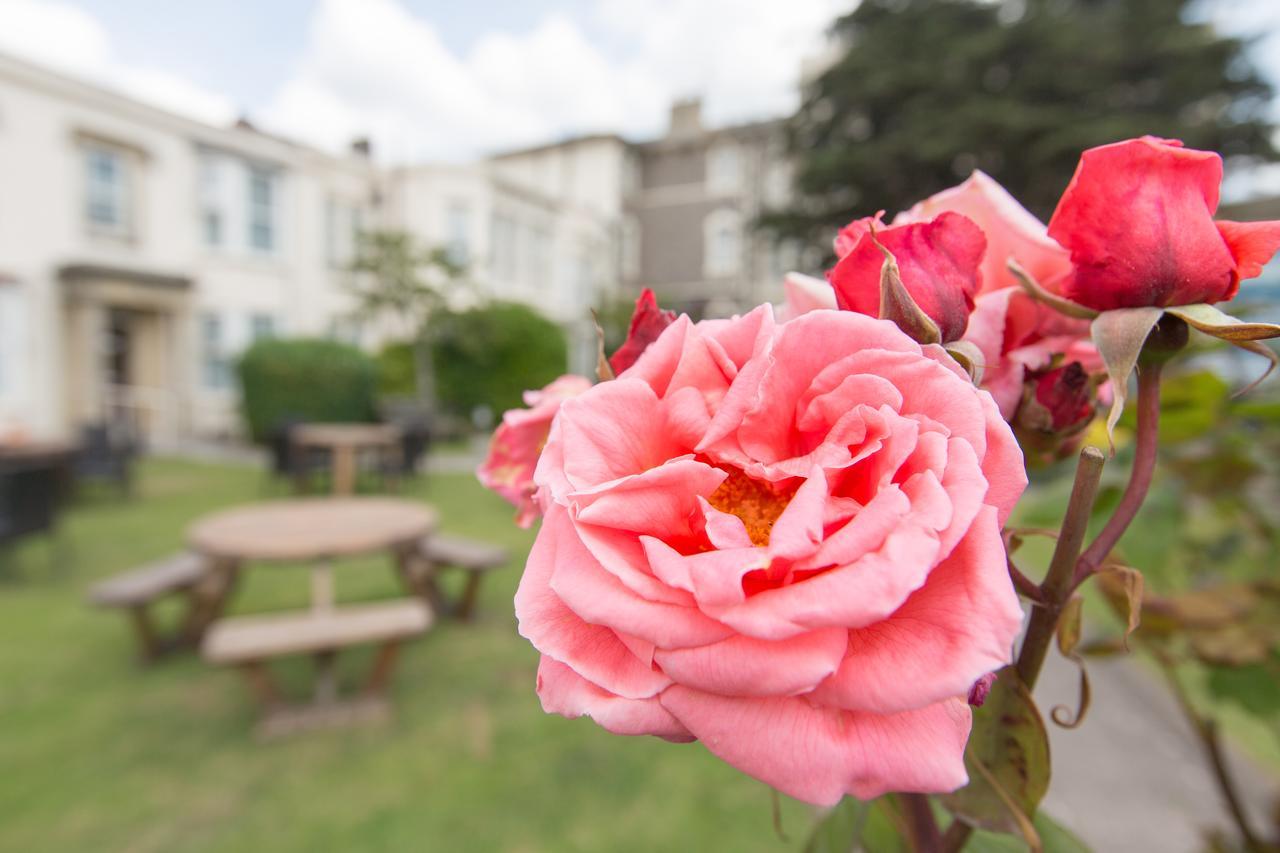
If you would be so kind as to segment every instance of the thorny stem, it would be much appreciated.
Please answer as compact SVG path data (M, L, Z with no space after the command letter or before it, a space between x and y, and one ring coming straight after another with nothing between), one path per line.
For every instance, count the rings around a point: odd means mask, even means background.
M1247 850L1251 853L1264 853L1267 849L1253 832L1226 760L1218 734L1216 721L1199 713L1191 702L1171 661L1157 651L1155 656L1184 716L1199 739L1212 768L1217 785L1226 803Z
M1152 481L1157 457L1161 362L1140 365L1138 369L1137 426L1134 461L1129 482L1118 505L1102 530L1081 556L1075 570L1074 582L1076 586L1097 570L1123 535L1143 504Z
M1076 470L1075 479L1060 532L1046 577L1040 587L1041 600L1032 613L1016 664L1017 671L1029 691L1035 685L1056 630L1060 612L1074 589L1074 572L1096 496L1105 460L1102 453L1094 447L1086 446L1081 452ZM952 822L942 840L942 849L950 853L961 850L973 832L973 828L957 819Z

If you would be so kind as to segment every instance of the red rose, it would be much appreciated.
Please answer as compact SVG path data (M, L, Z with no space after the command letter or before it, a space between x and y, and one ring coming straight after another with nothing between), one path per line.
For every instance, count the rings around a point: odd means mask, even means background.
M676 319L675 311L659 309L653 291L645 287L636 302L635 308L630 322L626 341L609 359L610 366L615 374L620 374L632 365L652 342Z
M1060 286L1064 297L1096 310L1218 302L1233 298L1242 279L1255 277L1280 246L1280 221L1242 223L1212 220L1219 200L1223 164L1216 153L1183 148L1181 141L1146 137L1092 148L1085 153L1049 224L1048 234L1070 251L1075 272Z
M899 266L903 284L920 309L938 325L943 342L955 341L963 335L981 283L980 267L986 251L986 239L981 229L971 220L960 214L945 212L930 221L884 227L879 224L879 215L854 221L841 230L836 242L837 251L848 249L828 275L840 308L876 317L880 315L880 279L885 258L876 242L893 254Z

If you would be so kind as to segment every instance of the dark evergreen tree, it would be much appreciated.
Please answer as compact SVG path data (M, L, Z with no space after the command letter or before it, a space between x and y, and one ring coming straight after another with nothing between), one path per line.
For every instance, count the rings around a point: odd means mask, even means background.
M994 176L1036 214L1047 218L1073 172L1080 152L1086 147L1144 134L1180 138L1189 146L1219 151L1227 157L1275 158L1266 113L1273 92L1245 56L1246 42L1220 35L1209 25L1190 22L1196 4L1181 0L866 0L833 26L844 53L807 87L801 107L789 123L790 148L797 161L796 202L791 210L771 213L763 221L780 234L812 240L856 217L886 209L890 215L980 169Z

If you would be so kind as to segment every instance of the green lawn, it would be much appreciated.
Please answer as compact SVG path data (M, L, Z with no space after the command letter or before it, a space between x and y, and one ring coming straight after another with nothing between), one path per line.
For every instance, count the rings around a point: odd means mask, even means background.
M305 734L262 745L250 736L254 708L236 672L211 668L191 654L145 669L134 664L134 641L121 614L89 609L83 595L93 581L180 548L187 523L210 510L264 497L263 476L253 469L153 459L142 466L137 497L124 501L107 492L78 501L62 528L65 574L51 573L48 544L40 541L4 557L0 585L0 851L349 850L794 850L808 830L812 812L801 803L782 802L785 843L774 833L769 789L713 759L701 746L610 736L588 721L544 716L534 693L536 654L516 633L510 602L532 535L513 526L509 508L466 475L435 476L410 491L440 508L444 530L503 542L513 550L512 566L489 579L475 624L443 624L405 650L395 683L396 722L386 726ZM232 608L240 613L303 605L308 598L305 570L262 566L249 568ZM384 560L342 563L337 584L341 600L384 597L400 593ZM307 661L283 668L286 683L300 689L307 683ZM352 654L347 672L361 668L368 659Z

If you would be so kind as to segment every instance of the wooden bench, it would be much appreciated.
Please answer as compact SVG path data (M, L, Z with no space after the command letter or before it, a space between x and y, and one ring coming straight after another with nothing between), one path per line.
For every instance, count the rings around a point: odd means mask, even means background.
M401 641L424 633L434 621L430 607L415 599L336 607L319 607L305 612L257 615L222 619L210 628L201 647L204 656L210 663L239 666L265 711L257 729L259 736L268 738L304 729L386 719L391 714L385 693ZM266 665L273 658L306 654L314 655L317 669L314 696L309 704L287 705ZM337 651L354 645L379 645L372 669L359 696L339 702L334 666Z
M485 574L509 562L509 552L500 546L456 536L433 534L420 540L410 560L402 562L402 574L411 590L422 597L438 612L448 612L460 620L468 621L472 618L480 585ZM457 601L451 605L446 601L438 582L439 574L448 569L458 569L467 572L466 584Z
M200 555L183 552L164 558L110 578L92 587L87 598L96 606L129 610L138 637L144 661L152 661L167 652L198 639L196 589L210 572L210 563ZM188 613L179 629L170 635L162 635L155 625L149 607L164 597L182 593L188 597Z

